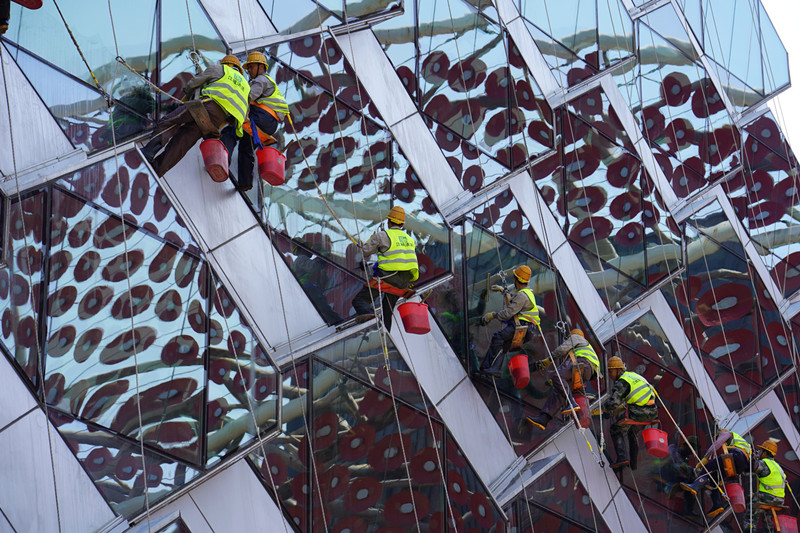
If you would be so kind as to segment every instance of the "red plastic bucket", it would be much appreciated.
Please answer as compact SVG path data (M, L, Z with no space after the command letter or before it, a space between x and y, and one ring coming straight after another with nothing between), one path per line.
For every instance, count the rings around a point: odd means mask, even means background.
M668 448L668 436L666 432L656 428L646 428L642 433L647 451L651 455L658 458L664 458L669 455Z
M578 414L579 423L582 428L588 428L590 424L591 420L589 408L589 404L587 398L579 395L580 396L574 396L575 401L580 407Z
M519 354L510 358L508 366L512 379L515 388L521 389L527 386L530 380L530 371L528 363L528 358L526 354Z
M415 302L406 302L397 307L406 332L414 334L427 334L430 330L428 311L428 305Z
M730 502L735 513L741 513L746 510L744 493L742 486L738 483L725 483L725 490Z
M786 515L777 515L777 519L780 529L781 533L798 533L797 524L797 519L794 517Z
M276 186L282 185L285 181L285 155L273 147L269 146L256 151L258 163L259 174L262 179L271 185Z
M200 144L200 148L203 158L205 167L214 182L223 182L228 179L228 153L223 143L217 139L207 139Z

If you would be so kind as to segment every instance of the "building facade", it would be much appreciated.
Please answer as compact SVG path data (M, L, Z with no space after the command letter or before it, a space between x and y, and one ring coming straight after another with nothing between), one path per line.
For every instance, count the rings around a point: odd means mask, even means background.
M371 532L428 531L741 531L744 514L704 517L709 503L674 488L690 475L681 464L640 451L638 468L612 472L608 415L580 429L565 415L541 431L528 424L560 383L535 370L525 388L516 389L507 369L497 380L476 372L499 322L482 325L479 317L504 305L492 285L509 283L515 266L529 266L543 334L522 347L529 360L548 360L570 328L580 328L600 356L601 375L613 354L656 386L660 426L671 444L702 456L720 428L735 431L756 444L771 437L790 484L800 492L800 414L797 369L800 326L800 221L797 162L767 103L790 85L787 54L759 0L326 0L148 1L14 5L1 49L0 161L3 235L0 280L0 531L287 531ZM286 183L236 191L237 164L226 183L211 182L197 146L165 176L157 176L139 151L155 124L177 106L190 77L230 52L243 59L254 49L266 54L270 74L290 105L290 119L275 135L286 158ZM402 206L417 244L420 275L413 300L427 303L431 332L408 334L397 311L390 331L377 319L354 325L351 301L372 274L357 245L380 228L392 206ZM583 384L592 402L610 391L608 376ZM800 512L795 496L786 495L791 515Z

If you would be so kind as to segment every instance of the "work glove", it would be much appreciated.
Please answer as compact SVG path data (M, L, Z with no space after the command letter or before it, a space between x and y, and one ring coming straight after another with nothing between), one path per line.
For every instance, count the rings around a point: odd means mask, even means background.
M545 359L541 360L536 360L532 362L530 366L531 370L536 371L541 371L545 369L549 366L549 360Z
M506 288L500 285L495 284L490 287L491 291L496 292L506 292Z
M481 319L481 325L486 325L490 323L495 317L495 313L493 312L489 312L484 315Z

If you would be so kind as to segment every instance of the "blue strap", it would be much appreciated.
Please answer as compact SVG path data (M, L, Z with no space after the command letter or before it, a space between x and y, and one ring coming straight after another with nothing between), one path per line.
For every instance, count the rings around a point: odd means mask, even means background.
M264 147L262 143L258 134L258 130L255 123L253 118L251 116L250 122L253 139L254 145L258 147L258 149L263 149Z

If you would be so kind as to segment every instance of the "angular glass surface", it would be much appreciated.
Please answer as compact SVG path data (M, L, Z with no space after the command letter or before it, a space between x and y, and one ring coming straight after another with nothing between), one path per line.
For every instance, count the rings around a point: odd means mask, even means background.
M195 255L199 254L199 248L170 201L136 150L132 150L118 156L84 168L57 181L58 185L70 192L118 217L123 215L127 222L163 239L179 248Z
M769 17L763 5L760 1L758 5L761 36L762 69L764 73L764 86L766 94L770 94L786 85L790 80L788 60L788 54Z
M300 244L281 233L273 232L272 237L285 262L297 279L309 299L324 320L329 324L336 324L355 313L350 304L355 295L359 292L364 285L364 279L359 277L327 260L321 255L309 248Z
M568 462L565 460L560 462L554 467L531 484L525 488L524 497L521 501L523 508L520 513L521 531L529 531L530 521L529 511L524 508L526 504L530 505L532 511L538 508L543 508L555 514L559 517L565 517L566 525L573 521L583 527L577 528L573 526L566 531L592 531L603 532L610 531L603 520L602 515L594 505L589 497L588 493ZM564 526L558 526L554 529L548 529L550 525L555 526L556 522L550 516L534 513L533 531L560 531Z
M438 145L444 154L451 169L464 188L466 190L476 193L482 188L498 180L508 173L508 169L499 162L467 140L461 139L458 135L441 124L436 123L430 118L426 116L424 118L433 132Z
M208 384L206 393L207 441L206 465L215 464L222 457L246 444L255 437L261 437L277 423L279 375L247 323L233 303L228 292L217 279L213 279L211 286L214 292L211 296L212 307L208 311L208 327L202 316L195 316L196 322L191 326L200 333L207 333L209 338L208 359ZM203 313L199 301L195 307L195 312Z
M203 405L205 332L196 330L192 319L205 308L191 302L203 301L201 290L205 269L201 260L126 224L55 188L52 195L53 221L50 230L51 254L47 304L46 397L49 404L132 438L142 440L186 461L201 465Z
M190 56L196 50L199 56L199 65L202 70L218 62L226 54L226 46L197 0L191 0L187 2L161 2L161 38L159 84L169 93L173 87L182 89L187 79L196 74L195 68ZM162 98L162 103L166 104L169 110L175 103ZM182 91L173 93L178 98L183 98Z
M142 457L140 444L81 421L53 409L49 411L51 421L74 454L100 493L116 514L131 518L146 511L148 505L154 505L197 477L200 472L182 463L147 450Z
M571 87L593 76L597 71L592 61L595 56L581 58L526 19L523 19L539 50L543 55L552 73L558 81L561 87Z
M115 58L120 55L140 74L149 79L159 68L156 53L158 45L156 0L144 0L134 3L116 0L110 3L100 0L90 0L77 4L69 2L59 4L64 17L82 52L104 89L110 93L114 87L113 97L119 98L137 87L146 87L140 79L126 68L117 64ZM46 2L37 10L25 10L19 5L13 5L8 32L3 36L54 65L93 86L93 81L56 8L55 3ZM92 104L105 109L105 100ZM183 6L184 19L187 12Z
M600 259L593 253L571 242L571 247L589 276L607 308L616 312L644 293L645 287L640 283L612 267L606 262Z
M152 124L149 118L155 110L155 101L148 88L141 85L132 85L120 93L113 109L113 118L104 98L94 87L70 76L17 47L11 47L12 55L73 145L88 151L101 149L112 145L115 136L118 142L132 135L139 133ZM111 128L115 124L113 134Z
M597 2L559 2L552 0L521 0L521 15L537 26L553 39L577 56L582 58L592 67L597 69L599 56L598 51ZM605 0L601 0L599 4L605 4Z
M289 3L279 0L258 0L270 20L280 33L286 35L296 33L331 24L339 24L341 20L340 15L335 15L327 9L318 5L319 3L312 0L299 0ZM338 3L341 11L341 2Z
M623 3L619 0L597 0L599 64L601 70L614 64L620 60L635 55L633 24Z
M408 367L389 337L382 339L382 332L375 328L360 332L314 352L315 356L371 384L385 393L390 394L420 409L424 410L427 403L413 373ZM383 342L385 342L388 356L384 354ZM390 366L388 373L386 367L387 358Z
M639 53L642 64L641 88L642 94L642 110L637 112L644 136L648 141L696 172L704 180L712 181L740 165L738 149L740 145L739 134L701 64L685 55L669 41L643 23L639 23ZM700 189L706 182L701 180L693 189ZM665 6L656 11L668 10L673 13L671 6Z
M697 532L706 530L705 523L695 523L687 520L690 516L686 514L688 511L683 506L680 496L666 508L661 505L657 505L647 498L642 498L635 490L625 486L625 492L648 530L655 532L674 533ZM694 508L693 513L703 512Z
M426 29L416 27L415 19L416 9L416 2L412 0L404 0L404 12L376 26L372 30L378 40L382 45L385 53L392 63L398 76L411 97L416 103L418 96L418 90L416 70L418 61L416 44L417 40L417 31L425 33Z
M632 152L634 148L623 126L603 90L598 87L569 102L568 107L572 114L580 118L595 130L601 132L617 144ZM575 139L584 136L585 126L577 124L573 118L569 123L563 123L563 134L568 139Z
M542 262L548 262L547 252L533 230L528 220L510 189L506 190L478 208L469 215L470 220L487 230Z
M683 262L682 253L681 231L668 211L664 206L660 196L648 174L643 169L642 182L643 208L642 217L646 250L647 272L647 286L652 286L665 277L670 276L680 268Z
M641 18L642 20L675 48L680 51L687 57L693 60L699 60L699 56L695 50L675 10L669 5L668 5L655 10Z
M7 265L0 270L0 301L2 333L2 341L7 351L23 373L37 390L41 388L37 367L41 351L38 321L41 314L42 283L47 249L44 244L47 194L43 192L34 192L18 200L12 200L8 219L7 254Z
M463 225L457 225L452 230L454 274L452 279L436 286L426 300L429 310L449 342L454 352L466 368L468 364L467 329L464 290L465 273L464 269L463 238Z
M450 526L446 528L442 527L442 531L463 530L469 531L474 530L503 532L504 528L503 520L493 502L487 498L488 493L483 486L475 471L467 461L455 440L448 432L446 442L447 494L449 501L444 514L447 517L455 515L455 529L448 519ZM441 518L436 523L442 524Z

